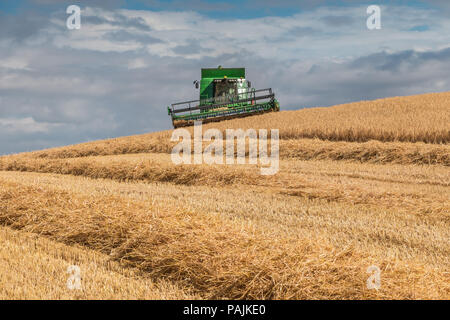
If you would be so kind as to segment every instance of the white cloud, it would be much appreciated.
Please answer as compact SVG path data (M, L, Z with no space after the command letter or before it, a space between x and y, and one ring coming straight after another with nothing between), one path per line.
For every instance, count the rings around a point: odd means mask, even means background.
M268 59L285 60L302 58L349 57L366 54L378 49L404 50L416 46L422 48L435 48L448 40L448 35L442 29L450 31L450 24L443 18L437 19L435 10L395 5L382 7L382 30L371 31L366 28L366 6L338 7L322 7L286 17L268 17L249 19L220 20L207 17L191 11L181 12L130 10L120 10L112 11L96 8L87 8L83 10L83 16L87 21L91 18L99 19L99 23L85 23L80 30L69 32L60 27L61 21L53 17L55 35L53 42L56 47L67 47L105 52L116 52L137 51L146 48L149 54L160 56L200 59L207 57L217 57L224 54L235 54L246 50ZM130 39L113 40L106 37L108 33L122 29L130 33ZM161 40L156 43L147 43L138 40L142 35ZM428 29L422 32L411 32L410 28L426 25ZM139 21L140 26L148 27L148 30L138 30L135 23L127 23L127 21Z
M128 62L128 69L137 69L144 68L148 67L148 63L143 59L139 58L135 59L133 59Z
M10 118L0 118L0 131L4 134L42 133L48 133L51 129L62 126L59 124L41 122L37 122L31 117L27 117L25 118L16 119Z
M8 57L10 58L0 60L0 68L19 69L26 70L30 70L28 67L28 61L19 57Z

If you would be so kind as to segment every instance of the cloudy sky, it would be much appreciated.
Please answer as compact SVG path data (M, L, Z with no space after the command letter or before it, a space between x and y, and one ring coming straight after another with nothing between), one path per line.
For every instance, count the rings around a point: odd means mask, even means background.
M332 105L353 101L450 90L450 0L413 1L351 0L344 1L244 0L220 1L194 0L72 1L50 0L0 0L0 155L106 138L168 129L172 126L165 107L174 102L198 98L198 92L192 85L193 80L199 79L201 67L247 67L247 78L255 88L273 87L283 110ZM381 30L369 30L366 25L368 5L379 5L381 9ZM81 8L81 29L68 30L66 8L73 3Z

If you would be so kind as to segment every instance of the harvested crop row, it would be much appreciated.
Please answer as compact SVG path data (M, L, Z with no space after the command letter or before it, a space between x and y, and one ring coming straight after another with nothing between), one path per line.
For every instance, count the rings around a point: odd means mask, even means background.
M77 175L81 175L92 178L101 178L119 180L117 181L142 180L156 182L170 182L176 184L181 184L190 185L194 184L201 185L224 185L247 181L252 179L254 175L248 174L237 168L227 167L227 171L220 168L209 166L174 165L170 162L165 164L159 161L147 160L137 162L130 162L111 159L106 162L101 159L97 158L54 159L50 160L44 159L29 159L25 158L14 160L5 158L0 160L0 170L66 174Z
M362 143L336 142L323 141L318 139L300 139L296 140L280 140L280 159L314 160L340 160L375 163L422 164L439 164L450 166L450 145L434 145L422 143L384 143L377 141L371 141ZM137 136L96 142L21 154L12 156L0 157L0 162L4 159L37 158L48 158L52 159L84 157L90 156L147 153L171 153L175 143L165 139L152 139L145 136ZM203 150L209 144L203 143ZM248 156L248 144L245 152Z
M109 256L95 251L83 248L65 245L30 233L20 232L4 227L0 227L0 292L0 299L88 299L199 299L200 297L187 293L173 285L164 281L155 283L145 278L138 276L138 270L121 267L119 263L112 261ZM79 268L81 280L79 290L69 290L67 285L70 275L67 268L74 265Z
M79 244L110 255L115 259L141 270L154 279L162 278L173 281L186 288L191 288L207 298L246 298L250 299L331 298L445 298L449 296L450 289L444 272L416 264L412 267L395 260L377 262L383 272L383 287L377 292L366 290L365 283L367 277L366 268L374 262L370 257L361 254L350 248L338 251L329 245L310 241L266 236L248 225L224 219L217 215L189 212L170 207L160 208L148 202L120 198L112 196L95 197L31 187L3 181L0 187L0 224L29 232L38 233L68 244Z
M298 237L320 242L324 239L335 246L336 250L344 250L350 246L367 253L381 261L385 259L399 259L413 264L417 261L444 270L450 270L450 212L431 214L413 214L423 205L423 201L408 202L406 207L414 205L414 210L393 207L391 199L387 199L389 207L383 207L380 199L375 199L376 205L354 204L347 202L331 202L324 200L273 194L262 188L243 186L227 186L221 187L176 185L168 183L119 182L107 179L98 180L77 176L40 173L0 171L0 181L17 183L21 185L85 195L90 197L117 196L126 199L135 199L200 212L205 215L220 215L230 220L251 221L251 225L274 237ZM323 167L316 162L318 171L333 169L338 165L344 171L350 167L330 162ZM361 172L369 171L382 167L387 175L390 170L389 166L361 165ZM442 174L441 168L426 167L426 172L431 177ZM440 193L448 194L448 191L431 189L428 196L432 198ZM421 168L403 168L410 172L411 176L417 176ZM388 184L384 187L389 190L392 186ZM450 205L446 197L447 208ZM310 168L315 164L311 163Z
M0 169L4 170L78 175L93 178L100 178L124 181L166 182L175 184L188 185L220 186L231 185L252 186L253 189L259 188L263 192L279 193L294 196L323 199L358 204L356 203L390 207L395 207L408 212L434 214L449 212L448 192L445 167L436 167L434 171L417 168L410 168L411 174L406 174L407 168L401 168L404 176L395 178L389 170L400 170L395 167L380 166L381 173L373 172L370 176L365 172L370 169L370 165L347 164L347 174L334 174L327 169L330 165L320 162L299 164L295 161L282 161L279 173L272 176L261 176L258 166L248 165L173 165L168 154L140 154L130 155L61 159L32 159L22 158L18 160L0 161ZM431 179L422 175L428 171ZM337 170L343 172L342 166Z
M287 159L310 160L339 160L384 164L390 163L399 164L404 164L429 165L438 164L450 166L450 145L433 145L421 143L385 143L377 141L371 141L363 143L337 142L332 142L317 140L303 139L301 140L293 140L281 141L280 146L280 157Z

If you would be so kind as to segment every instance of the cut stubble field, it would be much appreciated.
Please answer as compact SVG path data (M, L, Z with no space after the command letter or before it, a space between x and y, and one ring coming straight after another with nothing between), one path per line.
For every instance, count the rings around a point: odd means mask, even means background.
M450 151L449 146L450 92L364 102L334 107L276 113L206 125L205 128L280 128L280 170L275 176L261 176L257 165L173 165L170 160L171 143L169 131L0 157L0 237L8 239L9 250L0 251L6 264L0 265L0 296L7 298L118 298L319 299L446 299L450 298ZM70 292L65 286L67 266L78 263L90 276L81 292ZM371 264L381 268L381 286L378 291L366 288L367 269ZM53 260L49 284L42 280L46 272L43 259ZM95 284L105 280L113 290L99 289ZM33 247L29 241L45 242L45 249ZM36 278L25 279L34 267ZM12 257L20 251L23 260Z

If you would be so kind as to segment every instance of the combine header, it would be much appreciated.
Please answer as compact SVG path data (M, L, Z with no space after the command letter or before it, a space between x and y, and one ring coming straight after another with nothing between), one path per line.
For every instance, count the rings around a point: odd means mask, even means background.
M251 85L250 81L245 79L245 68L223 68L220 66L217 68L207 68L201 69L201 81L193 81L197 90L200 86L200 99L172 104L168 109L168 113L171 117L174 128L193 125L195 120L200 120L204 123L254 115L274 111L279 111L279 105L271 88L255 90Z

